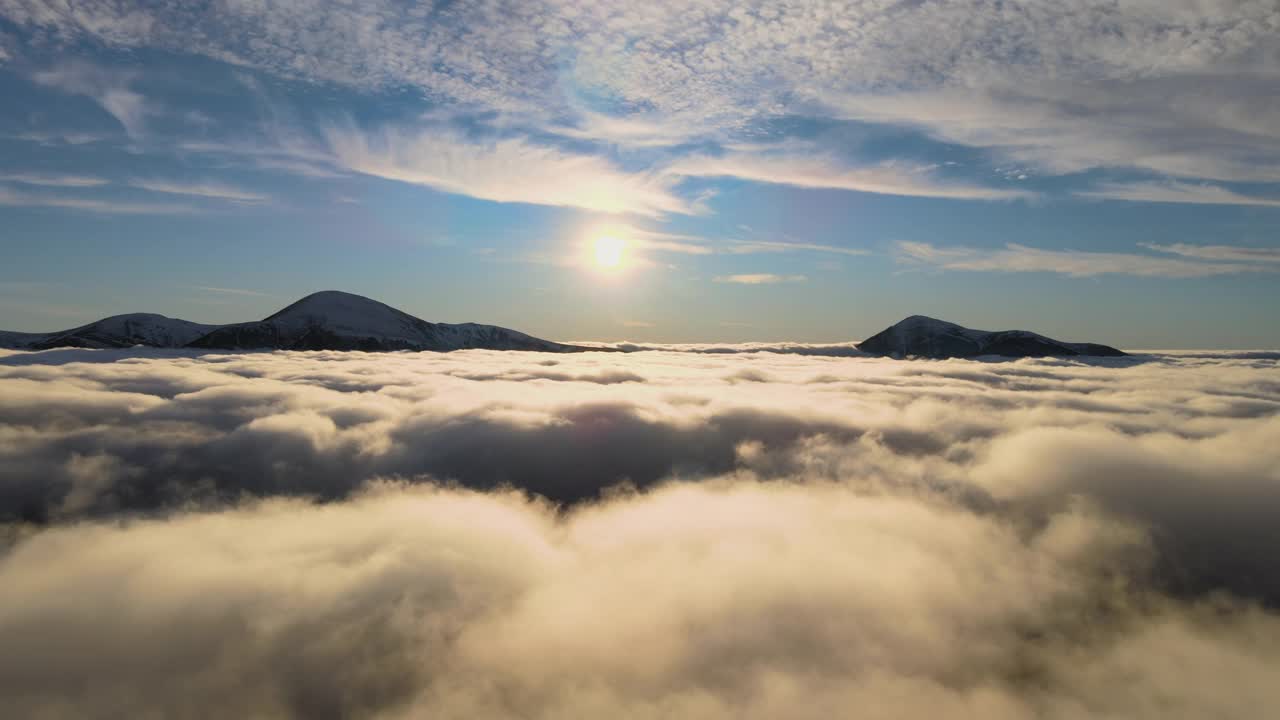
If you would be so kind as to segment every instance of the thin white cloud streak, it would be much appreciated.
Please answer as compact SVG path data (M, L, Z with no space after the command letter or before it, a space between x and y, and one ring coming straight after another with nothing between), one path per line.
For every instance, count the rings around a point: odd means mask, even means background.
M738 241L728 245L727 252L733 254L784 253L788 252L807 251L857 256L867 255L871 252L864 249L794 241Z
M1200 259L1233 262L1256 262L1269 263L1280 262L1280 248L1234 246L1212 245L1194 245L1183 243L1168 244L1142 243L1143 247L1160 252Z
M633 148L647 148L668 147L689 142L699 135L697 129L666 122L660 117L649 118L642 116L617 117L586 110L578 110L579 125L575 127L551 126L548 131L565 137L603 142L615 145Z
M153 178L136 178L129 181L129 186L155 193L180 195L248 203L258 203L270 201L269 196L215 181L189 181Z
M271 297L268 293L253 290L238 288L231 288L208 286L195 286L195 289L219 294L255 297Z
M631 225L606 224L594 227L587 235L591 237L610 236L622 238L630 245L641 251L667 252L690 255L730 254L734 255L787 253L794 252L815 252L857 256L870 255L870 251L865 249L789 240L774 241L764 240L719 240L693 235L655 231L641 228Z
M123 202L54 195L24 193L0 188L0 205L16 207L48 207L107 214L140 215L178 215L200 212L199 208L183 204Z
M573 207L612 214L625 213L659 216L670 213L692 214L701 210L673 193L674 179L647 173L629 173L596 156L570 154L514 138L477 144L445 131L414 131L391 129L369 132L351 128L334 128L327 130L328 143L339 164L351 171L497 202L512 202Z
M941 247L926 243L904 241L896 244L898 259L905 263L945 270L1000 272L1046 272L1075 277L1094 277L1108 274L1179 279L1216 276L1256 272L1276 272L1279 268L1221 262L1210 262L1126 253L1039 249L1011 243L1000 249L983 249L963 247Z
M97 177L82 175L41 173L0 173L0 182L8 182L40 186L77 188L96 187L108 184L108 180Z
M841 167L823 157L734 153L719 157L701 156L677 160L664 168L665 172L684 177L731 177L750 181L807 188L844 190L877 194L935 198L990 200L1030 199L1036 196L1028 191L994 188L942 180L936 177L931 166L911 166L895 163L856 168Z
M695 243L678 240L670 240L643 238L638 238L632 241L638 249L665 252L670 252L689 255L708 255L715 252L712 248Z
M623 239L625 243L641 251L649 251L668 252L689 255L708 255L714 253L715 249L709 245L707 240L698 236L649 230L631 225L606 224L592 229L589 234L593 237L609 236Z
M136 139L144 135L146 116L154 110L141 94L129 88L136 74L98 67L78 60L61 64L34 74L33 79L38 83L67 93L82 95L91 99L117 120L129 136Z
M423 717L829 718L851 708L885 708L883 716L1069 720L1089 715L1251 718L1280 700L1273 678L1280 638L1276 557L1280 491L1278 354L1186 353L1084 363L1043 358L1004 363L656 352L625 355L277 353L248 355L64 350L0 355L0 503L5 513L51 503L50 524L9 526L0 567L0 693L16 716L53 718L200 715L199 707L244 717ZM505 481L524 486L540 465L549 482L608 484L627 477L641 487L594 502L560 507L513 492L435 486L431 475L479 487ZM274 497L224 502L242 495L319 495L330 502ZM160 513L146 515L146 498L165 501Z
M236 163L266 171L283 173L316 179L332 179L349 176L332 165L334 158L329 154L293 139L276 137L275 144L267 144L236 142L182 141L176 145L179 152L215 156L225 160L230 156ZM271 130L270 135L280 134Z
M99 142L105 140L104 136L92 133L57 131L31 131L2 136L5 137L35 143L45 146L54 147L66 145L76 146Z
M1242 194L1219 186L1198 183L1149 181L1145 182L1116 182L1100 184L1089 190L1075 192L1077 196L1099 199L1135 202L1201 204L1280 207L1280 198L1273 198Z
M799 282L805 281L807 276L796 274L786 275L766 273L755 273L751 274L738 274L714 277L714 282L751 285L760 285Z

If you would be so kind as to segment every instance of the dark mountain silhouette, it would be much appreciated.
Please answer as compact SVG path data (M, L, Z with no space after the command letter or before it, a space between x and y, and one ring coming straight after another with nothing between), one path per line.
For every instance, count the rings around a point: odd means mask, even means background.
M994 331L974 330L952 323L918 315L911 316L858 344L858 349L866 353L899 357L962 358L990 355L1010 357L1077 356L1125 356L1124 352L1109 346L1092 343L1070 343L1052 339L1032 332L1020 330Z

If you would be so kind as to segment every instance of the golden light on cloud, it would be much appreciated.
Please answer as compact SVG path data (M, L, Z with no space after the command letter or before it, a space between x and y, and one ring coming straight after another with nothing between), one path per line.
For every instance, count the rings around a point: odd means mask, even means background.
M593 253L595 264L598 268L608 270L616 269L622 266L626 252L626 242L621 238L611 235L603 235L593 239Z

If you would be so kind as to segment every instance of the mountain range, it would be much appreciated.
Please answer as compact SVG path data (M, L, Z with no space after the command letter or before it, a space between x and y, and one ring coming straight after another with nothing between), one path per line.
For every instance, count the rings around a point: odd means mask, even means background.
M239 350L276 349L288 350L437 351L476 349L554 352L611 351L615 348L578 346L544 340L504 327L471 323L431 323L369 298L338 291L321 291L305 297L262 320L221 325L201 324L156 314L140 313L113 316L79 327L51 333L0 332L0 349L41 350L62 347L103 349L139 346ZM919 315L907 318L857 345L859 352L893 357L960 358L983 356L1028 357L1051 356L1121 356L1126 354L1109 346L1092 343L1067 343L1022 330L982 331Z
M576 352L600 349L547 341L504 327L471 323L454 324L429 322L363 296L337 291L324 291L311 294L262 320L224 325L206 325L156 314L139 313L113 316L69 330L41 334L35 333L0 332L0 348L39 350L61 347L118 348L140 345L162 348L325 350L391 351L395 350L446 351L465 349L516 350L547 352Z

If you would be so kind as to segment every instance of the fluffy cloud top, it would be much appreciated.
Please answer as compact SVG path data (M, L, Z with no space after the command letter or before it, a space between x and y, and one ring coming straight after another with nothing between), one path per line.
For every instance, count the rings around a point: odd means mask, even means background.
M0 514L7 518L0 557L0 690L15 715L50 718L237 715L267 717L831 717L856 706L873 717L1251 717L1280 700L1272 677L1280 631L1280 565L1266 549L1280 544L1280 387L1276 353L1149 354L1097 364L1057 360L908 362L809 354L824 348L722 346L576 355L473 352L446 354L279 353L250 355L68 350L0 355Z

